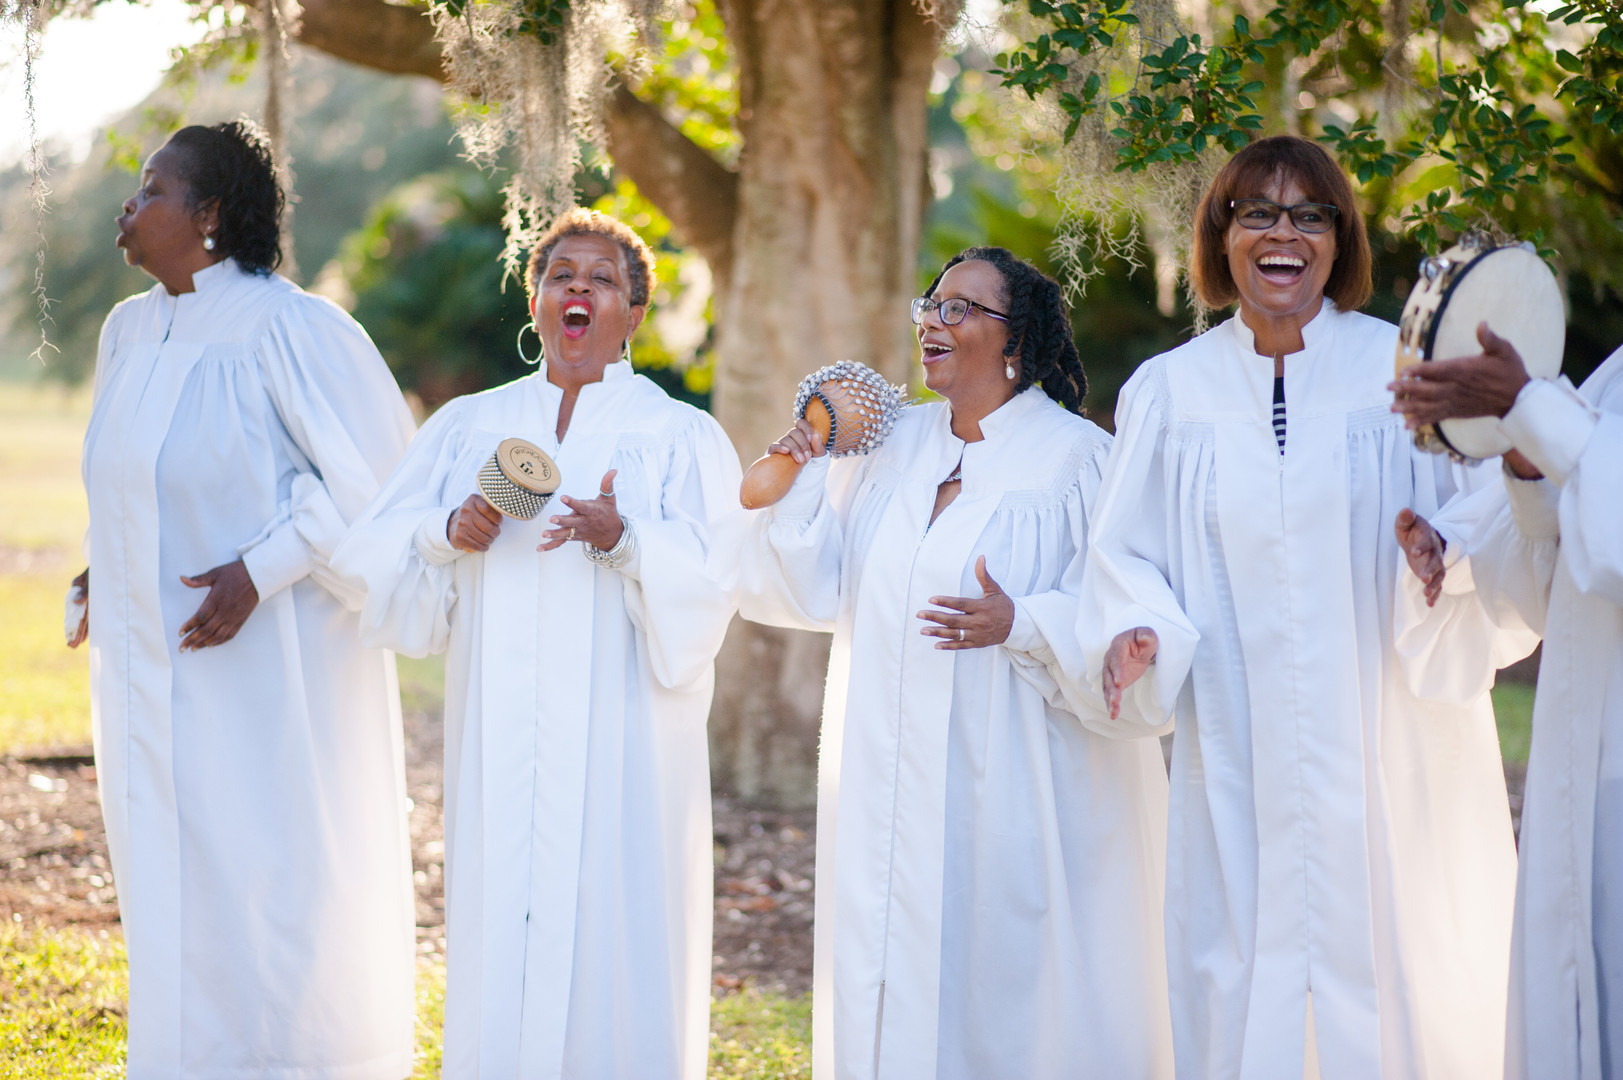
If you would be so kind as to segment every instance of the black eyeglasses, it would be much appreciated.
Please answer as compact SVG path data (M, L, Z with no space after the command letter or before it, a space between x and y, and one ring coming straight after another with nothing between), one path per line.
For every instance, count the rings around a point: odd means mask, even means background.
M911 301L911 319L914 324L921 324L924 316L931 310L936 310L943 324L951 326L960 324L972 308L977 309L989 316L1008 323L1009 315L996 311L974 301L959 297L949 298L939 301L926 297L920 297Z
M1286 206L1264 199L1243 199L1229 201L1235 219L1244 229L1263 230L1274 226L1282 213L1288 213L1294 226L1301 232L1309 234L1322 234L1332 229L1340 212L1338 206L1306 202Z

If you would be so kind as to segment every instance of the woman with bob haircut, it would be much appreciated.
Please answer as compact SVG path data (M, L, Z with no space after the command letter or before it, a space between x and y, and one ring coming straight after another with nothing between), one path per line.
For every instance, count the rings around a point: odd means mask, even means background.
M1238 316L1141 366L1119 396L1116 439L1097 507L1080 638L1112 713L1152 728L1175 716L1165 924L1178 1077L1481 1078L1501 1075L1515 857L1491 702L1492 671L1476 648L1450 652L1449 642L1495 633L1473 597L1450 594L1469 568L1456 562L1441 592L1442 543L1424 519L1476 477L1418 449L1390 404L1396 327L1353 310L1371 295L1371 260L1363 222L1345 174L1322 148L1302 138L1278 135L1237 152L1213 180L1197 211L1192 274L1201 300L1215 308L1238 302ZM1406 560L1429 585L1402 637L1393 632Z
M113 308L102 331L81 468L89 505L88 568L74 586L88 608L69 644L89 640L93 729L100 793L129 960L128 1076L133 1080L259 1077L281 1080L401 1080L413 1065L414 910L395 658L358 640L359 595L332 574L329 557L398 461L413 433L412 417L383 359L360 326L338 307L277 275L283 204L267 139L248 122L182 127L145 162L137 192L123 204L116 246L157 284Z
M573 208L536 244L527 275L530 312L544 351L535 374L448 403L425 424L400 467L338 554L336 565L367 583L363 638L414 656L447 654L445 804L448 956L444 1046L445 1076L702 1080L707 1062L713 867L706 723L713 686L713 660L731 616L740 469L736 452L716 421L631 370L629 340L648 310L654 284L653 254L632 229L610 216ZM501 442L514 436L535 444L555 460L562 486L535 518L506 517L477 492L476 479Z

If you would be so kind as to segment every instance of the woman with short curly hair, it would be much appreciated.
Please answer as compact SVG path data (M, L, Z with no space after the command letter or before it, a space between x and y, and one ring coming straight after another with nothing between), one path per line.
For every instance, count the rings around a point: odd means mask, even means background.
M1169 1078L1171 1057L1159 915L1166 779L1155 738L1117 739L1096 691L1085 686L1075 630L1091 508L1111 439L1079 414L1086 382L1058 285L1005 249L980 246L954 257L912 307L927 387L945 400L906 408L876 452L834 462L804 419L769 449L808 464L783 502L757 513L742 565L741 612L771 625L834 631L819 766L814 1039L815 1075L1043 1080L1082 1077Z
M730 592L740 471L736 453L713 417L669 397L628 363L629 340L646 314L653 282L653 253L630 228L608 216L577 208L563 215L537 245L527 274L534 331L542 346L535 374L449 402L425 425L394 476L335 557L339 566L367 583L363 640L414 655L446 653L446 847L448 955L444 1047L446 1077L579 1077L597 1080L703 1080L708 1058L712 852L706 732L715 655L734 609ZM554 459L559 492L533 517L509 516L482 495L478 479L503 442L520 438Z
M338 307L276 275L283 201L264 136L245 122L181 129L145 163L139 188L118 217L118 247L158 284L116 306L103 327L82 467L90 513L86 570L75 583L74 600L89 602L69 641L90 641L95 756L130 969L128 1073L132 1077L282 1077L399 1080L412 1070L414 917L394 658L359 644L354 593L331 573L328 557L403 453L414 426L394 379L362 329Z

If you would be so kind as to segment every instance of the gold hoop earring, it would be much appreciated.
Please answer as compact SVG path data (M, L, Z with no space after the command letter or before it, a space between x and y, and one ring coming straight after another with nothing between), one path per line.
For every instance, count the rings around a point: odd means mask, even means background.
M532 320L519 328L515 344L520 358L526 365L537 366L544 358L544 342L541 338ZM536 356L532 359L524 354L522 346L522 335L527 330L535 331L539 347Z

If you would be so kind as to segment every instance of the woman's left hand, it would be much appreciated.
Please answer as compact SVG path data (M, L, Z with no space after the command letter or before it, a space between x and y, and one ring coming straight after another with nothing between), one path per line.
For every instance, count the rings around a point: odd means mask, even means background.
M194 651L230 641L239 631L259 602L259 595L243 561L239 560L216 567L194 577L181 577L182 583L193 588L208 588L208 593L195 614L180 627L180 651Z
M1410 569L1422 583L1427 606L1433 607L1441 593L1446 573L1444 566L1444 541L1428 522L1406 507L1398 512L1394 524L1396 537L1406 556Z
M1012 628L1015 612L1013 601L987 573L985 556L979 556L976 563L976 576L983 590L983 597L979 599L958 597L930 597L930 603L953 611L924 610L917 613L917 618L933 623L921 630L922 635L946 639L935 644L936 649L953 650L989 647L1006 641Z
M624 530L613 489L613 483L617 470L611 469L601 478L599 498L580 501L569 496L559 496L560 500L571 509L571 514L554 516L549 519L555 527L542 533L544 542L538 546L537 551L549 551L575 540L588 543L602 551L609 551L619 542Z

